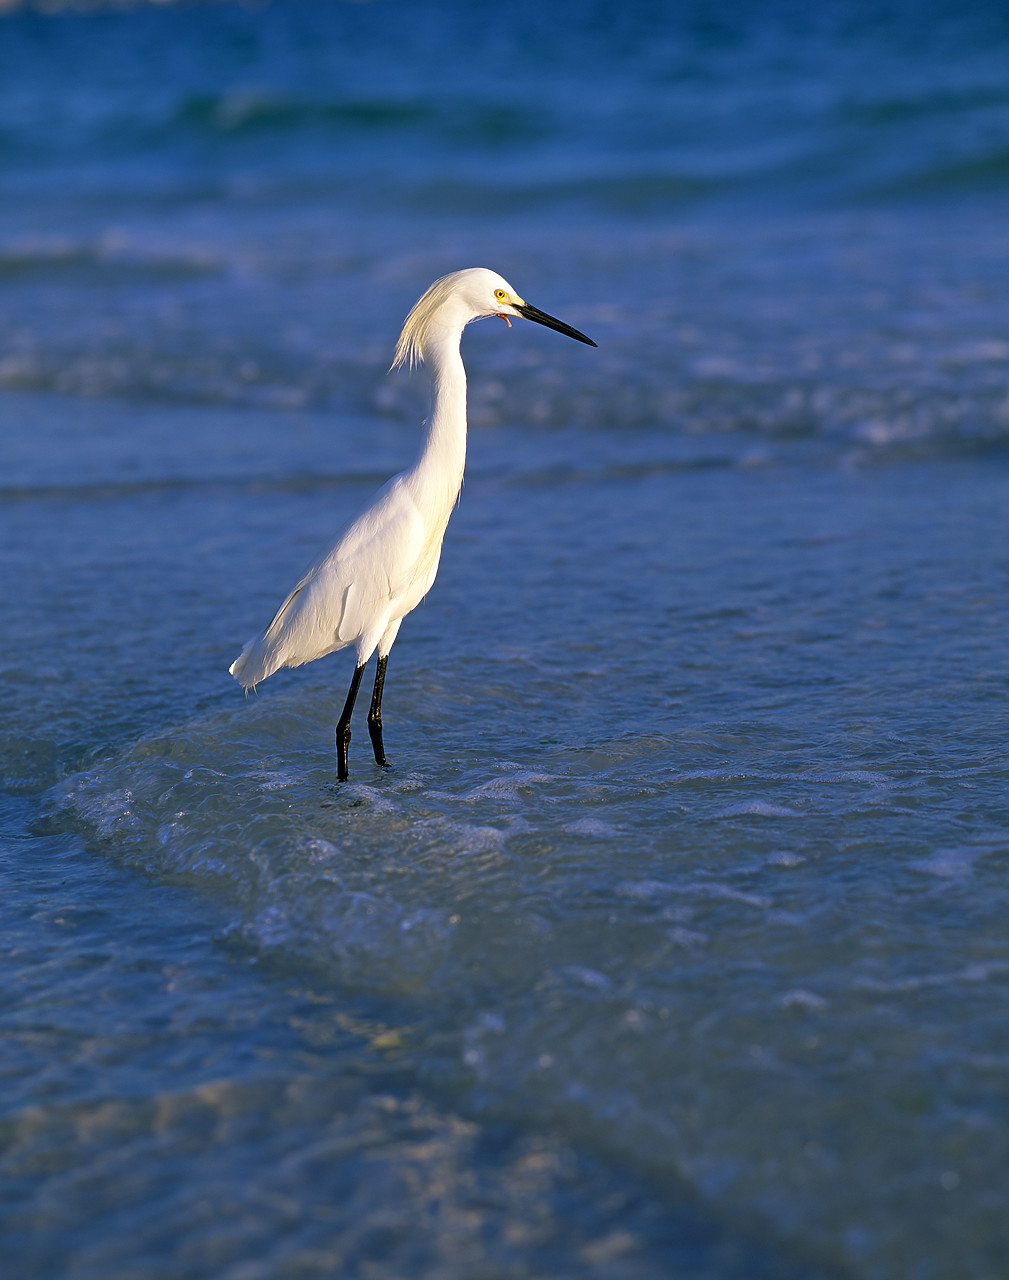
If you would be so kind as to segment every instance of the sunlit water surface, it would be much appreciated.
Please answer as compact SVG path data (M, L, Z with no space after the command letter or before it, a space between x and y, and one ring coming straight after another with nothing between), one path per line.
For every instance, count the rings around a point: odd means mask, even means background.
M537 145L594 166L599 191L529 195L509 166L485 172L474 156L533 145L525 117L483 117L477 146L434 91L428 115L353 116L354 129L386 131L376 149L284 97L290 67L310 66L317 11L277 6L260 14L211 9L230 87L206 102L193 90L192 29L178 13L109 15L95 49L175 49L161 89L184 104L135 144L136 116L99 77L81 117L83 159L28 151L46 129L34 80L18 92L25 133L0 217L3 584L0 618L3 1111L0 1121L6 1275L67 1280L330 1277L999 1280L1009 1255L1009 944L1006 927L1009 348L999 276L1009 231L983 190L935 204L700 207L647 187L624 210L610 201L621 134L579 153L559 96ZM485 323L466 333L472 427L468 476L433 593L402 627L384 699L388 771L372 763L362 719L351 747L351 782L336 784L332 729L352 670L346 653L274 678L244 699L226 668L319 547L418 446L424 379L385 375L402 314L436 273L481 262L501 270L526 297L596 337L596 352L535 328ZM374 157L408 151L418 135L433 159L466 177L469 204L429 202L405 170L403 210L383 206ZM3 30L66 51L93 20L14 15ZM630 36L603 97L632 130L641 70ZM718 42L693 32L680 54L724 75ZM869 138L848 194L876 170L878 134L850 122L853 140ZM338 151L365 194L316 178ZM974 107L995 114L977 44ZM733 182L731 136L705 142ZM685 154L653 146L650 163L675 171ZM74 173L63 206L45 194L59 174Z

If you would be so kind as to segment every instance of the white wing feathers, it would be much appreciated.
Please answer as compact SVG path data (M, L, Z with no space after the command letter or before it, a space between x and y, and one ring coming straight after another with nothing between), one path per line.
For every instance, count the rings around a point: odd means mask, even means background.
M360 662L367 659L391 622L413 607L430 586L428 545L430 541L422 516L402 476L396 476L385 485L369 508L346 529L333 548L320 555L288 596L267 628L249 643L229 670L248 689L283 666L297 666L356 643Z

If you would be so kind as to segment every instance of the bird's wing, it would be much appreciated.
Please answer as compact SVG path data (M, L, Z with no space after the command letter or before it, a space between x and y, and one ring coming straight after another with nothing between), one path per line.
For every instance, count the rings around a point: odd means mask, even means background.
M320 555L287 598L267 630L268 637L294 624L295 616L309 614L318 628L325 630L340 644L354 643L411 586L426 544L425 524L409 491L397 476L381 490L372 505L347 528L334 547Z
M397 476L381 491L377 500L349 529L327 558L346 585L339 628L340 640L350 644L388 614L390 608L412 585L427 542L425 524L408 489Z
M422 567L428 542L424 521L406 485L397 476L381 489L372 504L346 529L333 547L319 556L288 595L265 630L247 645L231 672L246 685L256 683L282 666L297 666L352 643L373 630L384 631L397 601L409 591Z

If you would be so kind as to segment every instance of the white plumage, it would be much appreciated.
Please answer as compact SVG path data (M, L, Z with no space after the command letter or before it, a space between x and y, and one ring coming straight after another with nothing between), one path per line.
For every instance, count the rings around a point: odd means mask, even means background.
M462 484L466 446L466 376L460 353L461 332L467 323L484 316L522 316L594 346L591 339L524 302L501 276L487 269L475 268L450 274L436 281L410 310L397 346L393 367L426 363L432 374L433 402L424 443L415 465L387 482L364 511L342 533L335 544L312 563L264 631L248 643L229 671L246 688L253 687L283 666L298 666L350 645L356 648L357 664L347 703L337 728L338 774L346 779L351 714L365 664L377 648L379 661L369 725L377 763L386 764L381 731L381 697L387 659L403 618L418 605L435 581L445 530Z

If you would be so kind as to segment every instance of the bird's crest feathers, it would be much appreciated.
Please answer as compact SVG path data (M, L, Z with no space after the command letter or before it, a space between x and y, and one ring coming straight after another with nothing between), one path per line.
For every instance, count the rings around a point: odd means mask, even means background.
M451 295L461 273L455 272L437 279L414 304L407 317L397 344L391 371L404 366L411 370L424 361L424 349L431 332L433 318Z

